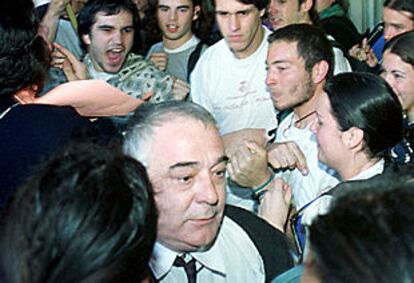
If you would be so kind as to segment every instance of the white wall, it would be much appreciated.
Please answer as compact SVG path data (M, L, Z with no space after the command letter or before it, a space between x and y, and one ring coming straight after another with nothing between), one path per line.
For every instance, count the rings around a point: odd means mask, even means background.
M367 28L371 28L375 25L382 20L383 0L349 0L350 5L349 10L349 16L361 33L365 32Z

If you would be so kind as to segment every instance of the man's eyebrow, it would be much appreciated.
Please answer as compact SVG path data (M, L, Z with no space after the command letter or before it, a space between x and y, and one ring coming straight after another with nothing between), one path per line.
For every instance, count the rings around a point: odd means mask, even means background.
M234 12L225 11L221 10L215 10L216 15L217 13L224 14L222 13L227 14L235 14L244 13L248 13L252 11L253 11L254 8L248 8L244 9L238 10Z
M199 165L199 162L193 161L189 161L187 162L179 162L170 166L169 169L169 170L173 170L178 168L195 167ZM210 168L212 168L223 162L227 162L229 159L228 157L223 155L224 156L219 157L217 160Z
M178 168L193 167L197 166L199 163L195 161L190 161L188 162L179 162L170 166L169 169L169 170L173 170Z
M190 7L190 5L181 5L176 8L178 9L186 8L189 9Z
M224 156L219 157L217 160L210 168L212 168L223 162L227 163L229 159L227 156L223 155Z
M284 63L290 63L290 61L286 60L275 60L273 61L272 61L268 64L270 65L274 65Z
M106 24L102 24L97 27L101 29L102 28L108 28L113 29L114 27L114 26Z

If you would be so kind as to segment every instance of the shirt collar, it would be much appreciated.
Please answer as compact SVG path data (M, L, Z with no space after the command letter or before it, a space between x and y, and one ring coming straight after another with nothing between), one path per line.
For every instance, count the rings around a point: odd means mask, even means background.
M194 34L189 40L179 47L178 47L174 49L169 49L164 46L165 53L166 52L172 54L181 52L190 48L197 45L200 41Z
M226 229L223 224L228 220L224 216L223 222L216 240L210 248L206 251L196 252L192 252L188 253L206 268L217 273L226 274L225 270L225 264L222 253L223 253L223 245L221 244L222 238L222 229ZM149 264L155 276L158 280L166 275L171 269L173 265L175 259L178 253L166 247L157 241L154 246L153 252Z
M384 170L385 163L384 159L380 159L379 161L369 168L361 172L349 180L365 180L370 178L376 175L381 174Z

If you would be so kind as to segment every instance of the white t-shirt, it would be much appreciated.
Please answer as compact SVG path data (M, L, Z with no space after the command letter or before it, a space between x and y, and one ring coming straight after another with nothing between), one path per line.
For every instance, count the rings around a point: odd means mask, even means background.
M206 50L199 60L191 76L191 95L193 102L200 104L208 110L216 119L219 130L222 135L242 129L247 128L263 128L269 130L275 128L277 124L276 116L277 112L273 105L270 94L265 83L266 73L266 61L268 45L267 38L271 31L264 27L265 31L265 35L261 44L257 50L247 58L240 59L236 58L226 43L224 38Z
M294 201L297 210L317 197L322 192L337 185L339 181L334 170L319 162L318 157L318 149L315 135L310 131L309 127L303 128L298 128L294 126L295 116L293 111L281 122L277 130L276 143L292 141L296 143L302 151L305 156L308 168L308 175L304 176L298 169L284 171L277 174L278 177L282 177L291 187Z

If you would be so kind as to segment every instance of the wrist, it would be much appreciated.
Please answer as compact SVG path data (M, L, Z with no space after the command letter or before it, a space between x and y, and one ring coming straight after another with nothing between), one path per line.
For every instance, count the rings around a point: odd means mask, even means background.
M253 193L256 199L260 200L259 201L263 198L264 194L268 189L269 186L272 182L275 176L274 174L269 172L269 177L265 179L265 181L260 185L256 187L252 188Z

